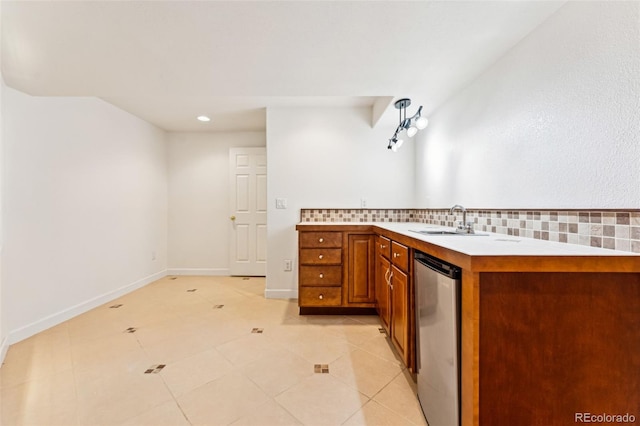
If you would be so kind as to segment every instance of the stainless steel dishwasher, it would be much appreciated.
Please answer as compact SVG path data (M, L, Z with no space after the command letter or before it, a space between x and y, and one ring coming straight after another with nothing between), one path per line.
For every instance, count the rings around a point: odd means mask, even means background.
M460 287L461 269L421 252L416 251L414 258L416 317L417 378L418 396L423 412L430 426L459 426L460 418Z

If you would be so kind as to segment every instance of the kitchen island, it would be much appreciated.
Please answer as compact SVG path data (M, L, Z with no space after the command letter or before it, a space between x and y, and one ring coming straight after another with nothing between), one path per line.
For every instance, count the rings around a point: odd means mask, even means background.
M296 226L301 235L308 232L337 232L343 234L344 275L352 275L354 268L360 270L349 258L349 235L359 235L359 242L367 237L384 242L375 247L376 257L386 261L376 253L388 242L407 249L407 257L411 259L414 251L419 250L462 268L461 347L461 425L553 425L574 424L582 413L640 416L640 258L638 254L496 234L480 236L426 235L417 232L434 226L422 223L328 223L306 222ZM415 369L415 315L413 304L412 262L408 264L405 306L407 342L403 348L407 353L403 358L409 368ZM367 266L367 280L380 280L381 269ZM403 252L393 250L389 263ZM342 283L345 294L350 292L346 278ZM377 307L379 294L372 294Z

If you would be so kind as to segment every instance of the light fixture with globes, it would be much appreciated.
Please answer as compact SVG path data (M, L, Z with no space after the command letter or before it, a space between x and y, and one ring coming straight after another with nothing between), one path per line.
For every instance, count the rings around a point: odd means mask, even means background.
M407 98L403 98L394 103L395 108L399 110L399 123L393 135L389 140L388 148L395 152L404 144L404 136L411 138L419 131L427 127L428 123L427 117L421 117L422 106L420 106L415 114L409 118L406 117L406 110L411 104L411 100Z

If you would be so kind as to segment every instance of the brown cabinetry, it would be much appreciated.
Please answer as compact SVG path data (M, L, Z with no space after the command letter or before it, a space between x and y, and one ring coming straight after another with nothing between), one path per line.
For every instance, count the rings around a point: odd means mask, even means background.
M300 268L300 282L305 286L336 286L340 287L342 284L342 266L340 265L333 266L307 265L302 265Z
M313 307L340 306L341 304L341 287L325 287L319 286L317 287L300 287L299 298L303 303L304 306Z
M367 303L371 304L375 303L375 252L374 248L375 240L375 236L370 234L352 234L348 236L348 272L347 283L348 303Z
M307 308L367 308L372 309L375 305L375 235L367 232L342 232L330 230L322 231L313 230L305 231L300 230L299 235L299 274L298 279L299 293L299 304L302 313Z
M300 260L301 264L308 265L340 265L342 262L342 249L326 249L304 248L300 250Z
M342 232L300 232L299 237L299 257L300 261L299 276L299 305L310 307L341 306L342 299Z
M376 284L376 308L382 324L388 335L390 335L391 304L390 295L390 286L389 277L391 273L391 266L390 262L391 250L391 240L381 236L376 236L376 274L375 278Z
M411 324L410 317L411 313L410 296L410 263L408 247L391 240L382 236L377 236L376 242L377 260L376 293L376 305L382 324L401 357L407 366L411 366L413 345L411 339Z
M410 303L409 282L410 271L409 252L409 248L392 240L391 247L391 272L390 276L391 302L391 314L390 325L391 333L390 337L394 345L407 366L410 366L411 357L410 355L413 348L412 342L410 338L410 317L411 307Z
M396 265L392 265L391 270L391 316L390 326L391 330L391 339L398 352L404 361L406 365L409 365L409 350L410 346L409 333L409 314L408 291L409 287L408 274L401 270Z
M300 232L300 247L302 248L306 247L319 248L329 248L333 247L342 248L342 232Z

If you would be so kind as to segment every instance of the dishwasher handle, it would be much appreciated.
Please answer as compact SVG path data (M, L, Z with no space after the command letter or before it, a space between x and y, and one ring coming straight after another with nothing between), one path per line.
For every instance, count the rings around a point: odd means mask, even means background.
M425 266L434 271L453 279L459 279L461 276L461 269L458 267L422 252L416 251L414 257L415 261Z

